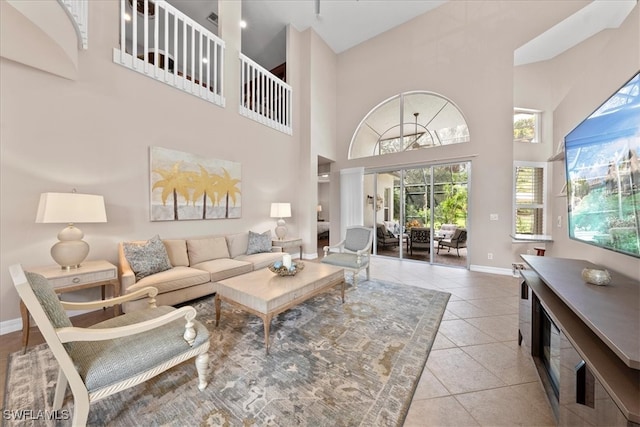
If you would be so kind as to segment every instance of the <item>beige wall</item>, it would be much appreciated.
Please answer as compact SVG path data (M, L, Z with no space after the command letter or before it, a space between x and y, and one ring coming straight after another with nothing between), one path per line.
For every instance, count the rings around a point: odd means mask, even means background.
M567 53L566 57L558 59L553 75L562 70L570 70L563 75L572 84L565 86L564 95L554 112L554 140L559 141L629 79L640 70L640 5L636 5L630 15L619 29L606 31L589 41L589 49L583 49L582 45ZM594 263L616 270L640 280L640 264L639 260L607 250L570 240L566 228L566 197L556 197L553 206L554 217L562 215L563 225L554 236L554 242L551 248L551 256L587 259ZM553 187L557 191L565 184L564 162L554 162ZM578 68L575 64L583 65Z
M518 147L517 159L545 160L555 153L557 146L570 131L640 69L640 7L636 7L619 29L603 31L550 61L514 68L514 101L516 105L544 110L545 144L541 146ZM639 260L568 239L566 197L560 196L565 180L564 160L549 162L550 194L550 228L554 241L546 245L548 256L585 259L634 277L640 277ZM515 245L514 256L533 245ZM561 226L556 225L559 216Z
M112 63L112 49L118 44L118 2L90 2L90 50L79 52L78 81L70 81L0 58L0 191L0 322L18 318L18 299L8 275L8 265L19 262L26 266L52 263L48 251L62 225L33 223L40 192L77 190L106 196L108 223L82 225L94 259L103 258L116 262L116 242L159 235L167 237L272 229L275 223L268 215L271 201L291 201L294 216L287 221L291 235L303 235L306 254L314 253L318 154L332 160L329 205L333 239L339 239L339 170L347 167L424 164L454 158L469 159L472 163L469 252L472 266L509 270L513 255L511 239L511 192L513 152L511 115L520 75L513 67L513 49L585 5L584 1L555 2L553 8L541 8L533 2L454 1L337 56L311 31L287 30L288 71L293 89L294 136L290 137L239 116L235 86L226 86L227 107L217 107ZM242 163L242 219L159 223L148 221L149 146L159 146ZM431 90L453 100L468 119L472 141L466 144L370 159L346 160L350 138L361 119L380 101L406 90ZM638 68L638 6L620 30L607 31L609 39L580 46L589 60L574 63L574 50L542 66L548 78L532 77L543 93L539 102L554 110L551 147ZM614 269L633 274L632 259L567 240L565 229L554 231L553 255L610 263ZM239 36L230 23L221 22L221 35L227 43L227 79L236 82ZM239 2L222 2L227 11L219 19L239 16ZM559 198L554 200L554 216L567 208ZM561 179L554 168L553 188L558 188ZM489 221L489 213L499 213L499 221ZM494 260L487 260L487 252L494 252Z
M300 156L299 129L294 129L294 137L288 136L240 116L236 86L226 86L227 106L223 109L113 63L111 50L118 45L118 2L91 2L90 20L90 49L79 53L78 81L71 81L4 59L0 59L0 121L1 161L0 184L1 193L0 222L0 321L19 318L18 299L8 273L8 265L21 262L25 267L53 263L48 252L64 224L34 224L39 194L50 191L68 192L75 187L78 192L104 195L108 220L106 224L80 224L91 247L90 258L116 261L117 241L148 238L156 234L165 237L228 233L239 231L274 229L275 223L269 216L269 203L286 199L292 202L293 217L287 221L291 235L297 235L300 229L298 189L293 188L299 173ZM242 218L233 220L149 222L149 146L158 146L241 163L242 169ZM237 81L239 34L229 28L223 36L227 44L226 69L227 82ZM239 2L223 2L225 7L227 17L239 16Z
M545 161L554 151L558 140L573 127L566 125L564 117L586 98L592 98L592 106L573 118L583 117L631 75L633 69L638 70L638 6L621 29L607 31L596 38L616 39L610 43L588 40L576 49L584 51L589 60L573 64L573 50L553 60L514 72L513 50L584 6L587 2L555 2L553 8L541 8L533 2L488 2L460 1L447 3L433 11L351 49L338 57L338 163L332 166L332 171L355 166L374 168L412 164L429 164L459 157L471 160L472 166L469 212L469 253L471 269L510 269L520 250L511 240L512 186L513 159ZM351 137L359 122L376 105L395 94L411 90L427 90L441 94L455 102L467 119L471 137L471 143L373 158L346 160ZM535 147L515 148L512 139L512 113L514 106L544 109L543 143ZM603 257L612 258L611 268L637 275L630 266L631 259L566 240L566 229L552 228L556 248L563 247L567 250L550 250L555 256L582 257L604 262ZM609 81L607 90L593 96L586 94L602 79ZM332 204L338 203L339 175L332 173ZM550 221L554 226L557 213L566 211L566 205L556 206L557 199L552 198L553 208ZM559 163L555 162L550 168L555 179ZM490 213L498 213L499 221L489 221ZM334 219L331 231L340 230ZM487 260L488 251L494 254L493 260ZM553 182L550 189L556 189L559 183ZM605 50L608 60L601 59ZM564 133L558 132L559 125Z

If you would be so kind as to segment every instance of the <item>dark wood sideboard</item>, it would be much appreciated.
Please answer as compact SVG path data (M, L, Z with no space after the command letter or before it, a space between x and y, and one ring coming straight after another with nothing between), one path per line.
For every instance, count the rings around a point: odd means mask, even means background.
M581 276L583 268L603 268L583 260L521 255L531 269L521 271L523 279L521 286L519 316L519 344L530 350L559 425L640 426L640 281L611 271L611 283L605 287L586 283Z

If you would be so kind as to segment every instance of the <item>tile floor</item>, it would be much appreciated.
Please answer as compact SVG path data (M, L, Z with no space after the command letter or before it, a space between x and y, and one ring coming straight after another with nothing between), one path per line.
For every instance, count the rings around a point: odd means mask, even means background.
M414 397L404 427L425 426L555 426L555 421L531 357L517 344L518 326L518 298L519 280L510 276L473 272L460 268L433 266L420 262L373 257L371 267L371 276L378 279L400 282L416 286L450 292L451 296L436 339Z
M555 426L553 416L530 356L517 345L519 280L512 277L473 272L464 269L430 265L422 262L381 257L372 257L371 274L374 278L445 291L452 294L438 334L405 421L405 427L444 426ZM2 336L0 348L0 382L5 383L7 357L9 353L20 349L20 331ZM111 317L111 312L96 311L79 317L78 326L86 326ZM39 333L34 327L30 344L43 342ZM0 402L5 391L0 387Z

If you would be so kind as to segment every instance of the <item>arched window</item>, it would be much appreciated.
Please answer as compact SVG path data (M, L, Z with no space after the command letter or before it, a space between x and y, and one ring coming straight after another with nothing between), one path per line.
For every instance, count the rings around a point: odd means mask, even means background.
M466 120L455 104L443 96L430 92L420 91L402 93L383 102L370 111L360 124L353 136L349 152L349 159L381 155L406 151L466 142L470 140Z

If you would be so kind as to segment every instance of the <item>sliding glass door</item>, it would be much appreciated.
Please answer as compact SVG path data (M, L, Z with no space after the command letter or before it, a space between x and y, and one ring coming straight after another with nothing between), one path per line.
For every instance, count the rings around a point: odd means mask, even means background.
M467 211L469 173L469 162L409 168L365 174L365 225L376 228L374 254L403 259L409 259L437 264L467 267L466 239Z

